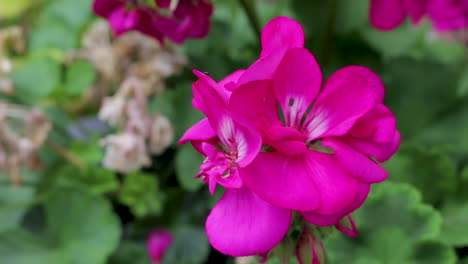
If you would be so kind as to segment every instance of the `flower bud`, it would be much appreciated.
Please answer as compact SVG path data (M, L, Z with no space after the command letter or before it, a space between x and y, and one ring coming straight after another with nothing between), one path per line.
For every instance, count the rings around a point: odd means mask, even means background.
M320 239L313 233L309 226L305 225L297 243L296 248L296 257L300 264L325 264L326 255L324 246Z
M166 231L160 230L161 231L156 231L150 234L147 243L148 254L149 254L151 261L152 264L159 264L161 263L165 253L172 242L173 238L171 234L170 233Z
M354 221L351 215L347 215L349 216L345 216L340 222L335 225L336 229L348 236L354 238L358 236L358 231Z

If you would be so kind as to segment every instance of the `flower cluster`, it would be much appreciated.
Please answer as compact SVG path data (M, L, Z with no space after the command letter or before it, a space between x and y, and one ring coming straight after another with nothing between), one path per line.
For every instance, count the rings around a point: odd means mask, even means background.
M336 225L342 230L347 229L339 222L362 205L369 193L371 184L385 180L388 175L379 163L388 160L396 151L400 142L400 135L396 128L396 121L392 113L383 103L384 87L379 77L369 69L357 66L350 66L337 71L322 86L322 73L313 55L304 48L304 33L300 23L285 17L279 17L272 20L264 27L261 38L262 48L260 58L246 70L238 70L219 82L215 82L207 75L198 71L194 72L198 79L193 85L193 106L207 116L185 132L179 143L191 142L195 149L206 157L198 175L208 186L212 194L218 184L226 188L225 193L213 208L206 221L206 230L210 243L221 252L232 256L265 255L281 241L288 231L295 212L308 222L320 226ZM310 242L314 239L302 239Z
M16 185L21 184L21 167L25 165L28 169L33 170L39 169L42 165L38 152L39 148L45 141L51 128L51 124L47 116L40 109L34 109L12 104L0 103L0 172L6 173L10 178L12 183Z
M151 38L137 32L129 32L116 39L112 39L109 26L103 21L97 21L90 26L89 30L85 32L82 42L83 48L69 54L70 60L78 58L85 59L91 62L99 73L97 82L93 86L94 89L89 89L90 94L86 98L87 101L97 101L99 104L103 97L109 93L109 87L119 84L130 78L137 78L140 84L147 94L161 94L165 89L165 80L181 71L183 66L187 63L187 59L182 55L169 46L164 47L153 41Z
M107 19L115 33L118 36L130 30L136 30L154 38L163 43L165 36L176 43L181 44L188 38L203 38L208 34L210 27L210 23L209 19L212 14L213 8L211 4L205 0L157 0L151 1L131 0L95 0L93 4L93 9L96 14Z
M468 0L371 0L370 13L370 21L375 27L381 30L392 30L401 24L408 15L414 24L416 24L425 16L427 16L434 26L436 30L440 32L449 31L466 30L468 26Z
M8 56L10 52L21 53L25 51L25 45L24 32L22 28L18 26L10 26L0 30L0 94L13 94L14 92L13 82L8 75L12 72L13 68L13 64L12 60Z
M155 154L160 154L170 145L173 139L173 128L168 119L162 115L151 115L147 113L147 97L138 79L129 79L122 84L119 91L113 96L105 99L99 113L99 118L121 129L121 133L108 136L101 141L102 145L107 147L105 156L103 162L104 167L121 172L130 172L151 164L150 153Z

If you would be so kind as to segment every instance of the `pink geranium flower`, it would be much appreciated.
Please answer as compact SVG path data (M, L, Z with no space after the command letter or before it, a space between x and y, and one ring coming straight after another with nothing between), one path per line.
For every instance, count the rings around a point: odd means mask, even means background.
M178 44L182 44L186 38L203 38L208 34L210 27L210 23L209 19L212 14L213 8L211 4L204 0L198 0L194 1L186 0L179 0L174 9L171 9L171 0L154 0L157 7L149 6L137 0L95 0L93 4L94 13L107 19L115 33L118 36L130 30L136 30L141 32L156 39L162 43L165 36Z
M384 87L379 77L367 68L352 66L339 70L322 86L322 73L313 55L303 47L304 35L302 28L295 20L279 16L268 23L262 33L262 51L259 59L246 70L239 70L218 83L201 73L195 72L199 79L193 86L194 93L193 106L208 116L188 130L179 143L191 142L206 158L198 176L208 183L212 192L217 183L228 189L207 218L206 230L212 245L221 252L235 256L265 254L281 241L289 228L293 211L298 211L303 218L316 225L335 225L350 236L358 233L345 229L340 220L361 206L369 192L371 184L385 180L388 175L378 163L389 159L400 145L400 135L396 129L396 122L390 110L383 105Z

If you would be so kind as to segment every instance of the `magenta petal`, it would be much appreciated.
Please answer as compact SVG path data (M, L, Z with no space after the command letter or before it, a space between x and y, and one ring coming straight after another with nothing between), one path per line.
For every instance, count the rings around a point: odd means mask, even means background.
M242 75L244 74L245 70L241 69L242 70L237 70L218 82L218 85L228 91L225 92L232 92L237 86L237 82Z
M262 33L261 39L262 43L262 47L261 58L268 56L273 53L277 53L281 51L283 55L286 50L294 48L302 48L304 44L304 32L301 25L296 21L287 17L276 17L268 22L268 24L263 28Z
M373 156L373 157L380 162L384 162L390 158L398 149L400 144L401 138L400 134L397 130L392 140L388 143L383 143L373 142L369 140L365 139L354 138L345 136L345 137L340 138L344 143L360 152L364 154Z
M238 87L231 95L229 105L231 110L249 120L254 121L262 117L267 117L273 119L279 119L276 100L273 95L272 82L268 79L263 81L255 81Z
M173 240L173 236L168 232L164 230L157 230L159 231L152 232L149 237L147 241L147 249L152 263L161 263L162 260L168 248L171 244Z
M179 145L184 144L189 141L199 140L203 140L203 141L212 139L212 138L216 137L216 133L215 132L212 128L207 118L205 118L195 124L187 130L179 141L178 143Z
M340 136L345 134L352 128L356 121L369 111L376 105L378 97L377 91L372 87L373 83L359 74L342 74L340 72L331 76L327 81L323 90L319 95L311 111L304 122L308 136L308 141L329 136Z
M246 188L240 189L228 189L220 200L214 207L208 217L206 223L206 231L211 245L222 253L233 256L242 256L257 255L266 253L276 246L283 238L289 229L293 213L289 210L277 207L261 199L251 191Z
M410 16L411 19L414 24L418 23L427 11L427 6L429 2L429 0L401 0L403 5L407 11Z
M315 180L308 167L306 159L304 155L296 156L289 156L283 155L278 152L261 152L254 161L241 172L241 176L245 184L264 200L281 207L301 211L311 211L316 209L320 203L319 191L315 184Z
M332 225L337 223L344 217L359 208L364 202L366 200L370 190L370 184L363 183L359 183L358 190L354 199L352 203L345 208L338 212L334 214L330 215L319 214L315 212L300 212L301 216L305 218L309 222L316 225L323 226L327 226Z
M294 128L281 126L274 126L270 124L270 126L263 128L263 134L264 144L270 146L280 153L288 156L292 156L299 155L303 153L307 150L307 146L305 143L305 139L303 135L298 131Z
M367 139L376 142L387 143L393 140L394 136L396 132L396 119L388 108L382 104L379 104L370 111L360 118L349 132L349 136L357 138Z
M299 127L303 116L320 91L322 80L322 75L318 64L314 57L308 50L301 48L296 48L288 51L280 63L273 78L274 93L283 111L287 126Z
M337 80L349 78L349 77L354 75L358 75L362 77L368 81L368 86L373 89L376 94L377 102L382 103L384 99L384 95L385 91L384 85L380 77L375 73L371 70L365 67L359 66L347 66L335 72L330 78ZM337 88L339 87L330 86L330 85L325 87L326 89Z
M108 17L109 23L111 27L114 31L116 35L117 36L118 36L130 30L135 29L139 22L139 10L135 9L128 11L126 10L125 6L121 6L113 11Z
M135 29L146 35L147 35L156 39L161 43L163 43L163 35L161 31L155 26L154 25L155 21L158 20L159 16L155 10L149 9L141 9L143 10L139 10L139 21Z
M264 80L268 80L272 79L275 72L277 68L285 53L274 53L268 56L261 58L251 65L239 79L237 84L240 86L241 85L254 81Z
M334 138L326 138L322 140L322 145L330 147L334 150L337 158L345 170L349 172L352 176L361 181L368 183L376 183L384 181L388 176L388 174L384 168L368 157L343 143L339 140Z
M116 9L124 5L123 1L117 0L95 0L92 7L95 14L102 17L106 18Z
M391 30L399 26L405 19L407 14L401 1L402 0L370 0L370 21L373 26L380 30L386 31Z
M252 161L260 150L262 142L260 132L249 122L236 114L229 112L225 103L220 95L215 88L217 84L207 76L201 73L195 72L199 76L199 80L194 86L194 94L199 100L201 108L207 117L212 127L220 139L229 150L237 154L236 162L240 167L244 167Z
M308 168L318 191L320 198L320 206L314 211L321 214L334 214L347 207L354 199L358 190L358 181L342 169L337 159L332 155L310 150L305 153Z
M184 41L184 36L179 30L179 25L178 21L174 18L171 18L163 16L158 16L153 22L152 26L158 29L165 36L174 42L178 44L182 44Z

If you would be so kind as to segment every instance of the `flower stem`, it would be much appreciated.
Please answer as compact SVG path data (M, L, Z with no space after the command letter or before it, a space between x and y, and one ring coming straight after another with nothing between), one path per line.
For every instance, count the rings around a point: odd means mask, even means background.
M323 40L323 45L321 51L321 60L320 60L323 67L325 67L329 62L331 56L333 37L334 39L334 31L336 19L337 8L338 4L337 0L330 0L329 2L329 6L328 10L329 10L327 18L327 22Z
M261 34L261 30L255 4L252 0L239 0L239 1L245 12L251 26L251 27L256 35L258 40L260 40Z

